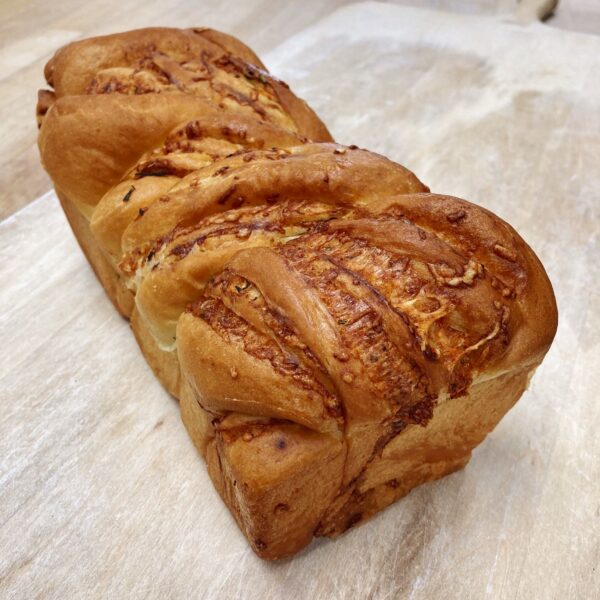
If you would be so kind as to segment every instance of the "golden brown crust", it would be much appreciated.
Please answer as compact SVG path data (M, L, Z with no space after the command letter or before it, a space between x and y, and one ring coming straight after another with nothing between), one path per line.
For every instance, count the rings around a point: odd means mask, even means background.
M82 95L98 71L110 67L127 66L144 57L150 52L156 52L172 56L182 61L193 59L205 52L213 52L218 57L231 52L249 63L264 68L259 58L246 46L231 36L209 29L197 28L185 29L163 28L146 28L126 32L95 37L73 42L61 48L47 64L44 71L46 81L52 86L59 97L67 95Z
M253 52L239 41L227 35L208 29L189 29L149 28L74 42L60 49L46 66L45 76L58 98L91 94L107 94L144 95L164 91L170 93L177 91L218 103L221 107L248 108L259 119L273 119L281 124L288 123L291 129L317 141L328 141L332 139L326 128L306 103L296 97L284 83L271 76Z
M362 150L350 149L338 145L307 143L293 148L249 152L226 158L187 176L164 197L163 201L155 203L128 227L123 235L123 250L127 253L136 252L148 242L162 238L175 229L191 226L206 216L246 206L270 205L283 200L294 201L306 199L307 195L323 202L343 205L366 203L391 191L402 194L427 191L426 187L407 169L379 155Z
M242 44L229 36L209 30L151 28L75 42L59 50L46 66L46 77L55 92L41 91L37 110L39 123L45 122L38 141L45 167L59 187L67 193L88 216L101 197L119 181L147 149L159 146L176 126L198 118L212 121L212 128L235 126L236 121L252 135L252 129L263 139L281 147L290 144L284 139L294 137L299 143L306 138L328 141L332 138L315 114L283 84L271 76L252 52Z
M257 554L265 559L275 559L292 554L310 542L324 512L333 499L339 486L341 469L344 458L344 448L339 439L326 434L317 433L289 422L268 422L242 419L233 415L216 424L215 437L207 446L206 458L209 473L214 484Z
M38 141L40 152L44 166L57 186L68 194L88 218L96 205L105 193L120 181L123 176L139 159L146 150L160 145L169 132L182 122L198 115L214 112L214 108L196 97L184 94L150 94L130 97L121 95L87 96L70 96L59 98L45 116Z
M39 99L40 151L78 240L113 302L128 317L144 356L165 387L180 400L182 420L206 462L212 480L257 554L270 560L298 552L315 535L336 535L365 520L413 488L464 466L473 450L517 400L552 342L558 320L551 284L535 254L510 226L488 211L458 198L432 194L410 171L374 153L330 143L328 131L307 106L267 72L254 53L232 37L207 29L181 30L155 28L84 40L61 49L46 67L46 77L56 92L42 92Z
M351 511L351 499L377 453L411 424L428 425L437 402L446 397L456 398L468 395L473 380L502 378L505 371L531 373L549 346L555 311L543 316L547 321L529 326L527 316L536 308L536 299L552 292L530 249L501 220L462 200L422 194L372 202L358 209L362 219L354 219L351 210L286 244L269 248L251 248L237 253L206 294L216 300L200 298L177 323L178 356L201 405L212 414L233 411L262 416L279 416L315 429L309 413L273 412L282 391L262 369L273 366L256 364L254 346L267 350L270 335L288 357L290 371L282 371L294 400L302 396L293 391L292 381L305 379L303 364L309 364L313 382L319 369L325 373L330 406L341 406L346 455L340 495L336 502ZM451 230L441 222L432 228L433 221L442 217L447 224L457 223L456 214L461 214L462 231ZM438 203L437 213L425 218L426 205ZM409 213L431 228L427 232L409 219ZM502 247L500 258L511 265L496 264L497 248ZM482 419L479 443L488 430ZM260 333L264 341L255 345L249 342ZM303 360L301 349L310 350L309 360ZM309 410L311 403L302 399L301 408ZM240 404L227 401L234 393ZM248 310L251 305L262 307L259 312ZM282 329L277 326L282 319L287 325ZM290 326L295 344L290 345Z
M253 151L220 160L187 176L156 202L144 204L144 212L131 221L122 233L122 248L126 253L119 266L132 278L132 285L143 275L138 291L138 306L156 336L167 346L173 334L177 319L187 304L197 299L209 277L219 272L227 259L241 248L278 243L320 225L321 220L333 218L343 207L362 203L383 194L391 188L401 193L427 189L409 171L379 156L363 151L352 151L336 145L307 144L284 151ZM307 197L320 200L297 209ZM227 220L217 217L226 210ZM116 196L125 190L117 187ZM278 206L285 201L283 210ZM266 200L267 208L261 208Z
M266 68L258 56L251 49L238 39L225 33L209 28L201 28L191 28L191 31L223 49L225 51L241 58L247 62L264 69Z
M242 115L228 114L225 125L221 111L207 110L204 114L181 125L167 135L161 145L142 155L118 184L110 189L102 198L94 210L91 225L95 235L117 260L121 257L122 251L121 241L126 228L138 217L140 209L146 211L172 188L186 175L241 151L274 147L287 148L303 143L299 136L281 129L266 122L260 122Z
M494 365L496 371L539 363L552 343L558 324L558 316L553 289L543 266L534 252L511 226L486 209L457 198L434 194L420 194L391 197L374 203L370 210L393 216L405 216L424 229L435 231L437 236L452 244L463 253L467 253L484 266L495 288L505 300L513 301L518 308L519 319L514 324L510 344L501 361Z

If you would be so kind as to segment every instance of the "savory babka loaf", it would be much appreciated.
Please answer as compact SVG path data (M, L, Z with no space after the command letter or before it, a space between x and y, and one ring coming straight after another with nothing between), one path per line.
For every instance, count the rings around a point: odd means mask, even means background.
M77 238L114 304L130 321L144 355L166 388L179 399L183 421L207 464L213 482L257 554L270 560L295 553L317 535L334 536L361 522L419 485L465 466L472 451L518 399L551 344L558 320L552 288L536 255L510 226L489 212L464 200L433 194L410 171L372 152L335 144L318 117L281 82L270 75L252 51L232 37L207 29L147 29L75 42L58 51L44 71L52 90L39 92L40 153Z

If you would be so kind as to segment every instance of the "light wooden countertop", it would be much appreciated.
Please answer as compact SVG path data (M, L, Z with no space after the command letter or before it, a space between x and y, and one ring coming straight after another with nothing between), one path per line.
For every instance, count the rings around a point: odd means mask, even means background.
M202 25L225 31L245 40L261 57L294 34L344 5L354 4L357 0L247 0L232 4L223 0L203 0L199 3L188 0L173 0L166 5L162 0L108 0L93 3L76 0L61 0L50 5L42 0L4 0L0 5L0 153L4 158L0 173L0 220L18 210L51 188L49 179L40 167L36 143L37 133L33 117L37 90L44 87L43 66L57 48L73 40L130 29L156 25L182 27ZM548 22L551 26L600 34L600 3L596 0L562 0L555 14ZM497 15L511 11L516 0L389 0L391 4L427 7L466 14Z
M5 170L0 171L4 216L24 207L0 224L0 598L235 598L600 599L600 343L600 170L600 37L492 16L443 13L387 4L304 1L300 12L295 4L252 1L224 11L222 2L205 2L192 10L189 2L172 2L166 20L164 3L144 3L143 16L134 0L89 7L73 1L47 5L15 1L0 4L4 64L0 110ZM241 36L263 56L266 64L312 104L339 141L367 147L407 165L435 191L464 197L497 212L520 232L544 262L555 289L561 318L555 343L522 399L477 450L467 468L431 485L422 486L368 523L333 541L320 539L294 559L271 565L255 557L219 498L181 424L176 404L161 388L146 365L125 322L114 311L75 242L52 191L28 203L50 187L34 148L33 106L35 89L42 84L41 68L52 49L77 36L157 23L207 24Z

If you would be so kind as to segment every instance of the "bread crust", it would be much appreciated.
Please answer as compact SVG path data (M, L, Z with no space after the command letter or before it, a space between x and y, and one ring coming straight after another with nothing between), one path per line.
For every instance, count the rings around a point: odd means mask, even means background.
M247 62L265 68L259 58L246 46L238 40L230 36L210 29L202 28L181 29L156 27L133 30L126 32L93 37L71 43L58 50L45 66L44 73L47 83L53 87L57 95L62 96L68 95L75 96L85 93L86 88L97 72L107 67L126 66L137 59L146 55L149 50L176 56L181 59L192 59L206 51L216 51L218 56L226 52L232 52Z
M85 217L70 200L66 195L56 188L56 193L76 239L111 301L120 314L126 318L130 318L134 307L134 296L127 287L123 278L106 257L90 230L89 223Z
M370 517L421 484L462 468L478 445L520 397L551 344L558 323L553 289L538 258L512 227L485 209L458 198L434 194L409 170L369 151L336 145L318 117L281 82L270 75L253 52L235 38L212 30L154 28L82 40L59 50L44 71L53 91L41 91L37 111L40 153L74 233L110 299L130 323L144 357L166 389L180 401L182 419L218 491L258 556L274 560L298 552L316 535L335 536Z

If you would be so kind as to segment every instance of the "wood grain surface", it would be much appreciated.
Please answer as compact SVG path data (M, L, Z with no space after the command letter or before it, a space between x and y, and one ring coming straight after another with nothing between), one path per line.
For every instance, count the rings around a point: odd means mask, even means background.
M0 493L0 598L235 598L592 599L600 597L600 404L596 398L600 383L600 170L600 38L487 16L466 16L372 3L344 7L325 18L309 20L291 37L268 52L264 61L314 106L338 139L384 153L413 169L434 191L459 195L489 208L513 224L540 256L555 287L561 317L556 341L523 398L474 454L467 468L433 484L422 486L366 524L333 541L318 540L296 558L273 564L256 559L217 495L180 422L177 405L161 388L146 365L125 322L116 314L78 248L52 192L0 223ZM47 49L66 40L84 17L83 8L64 14L61 32L52 43L35 31ZM31 149L31 163L21 163L23 184L42 186L43 176ZM105 28L123 29L123 24L107 8ZM173 11L184 21L183 2ZM21 120L33 119L29 107Z
M83 3L78 0L60 0L49 4L42 0L1 0L0 10L0 154L4 157L0 171L0 220L13 213L51 188L48 176L40 169L36 143L37 131L33 117L37 90L44 87L43 66L57 48L76 39L142 27L159 25L181 27L202 25L226 31L239 37L252 47L261 57L294 34L344 5L354 4L356 0L242 0L232 5L224 0L170 0L167 4L162 0L107 0ZM596 0L562 0L549 25L600 34L600 2ZM468 14L502 15L513 11L517 0L388 0L392 4L409 4Z

